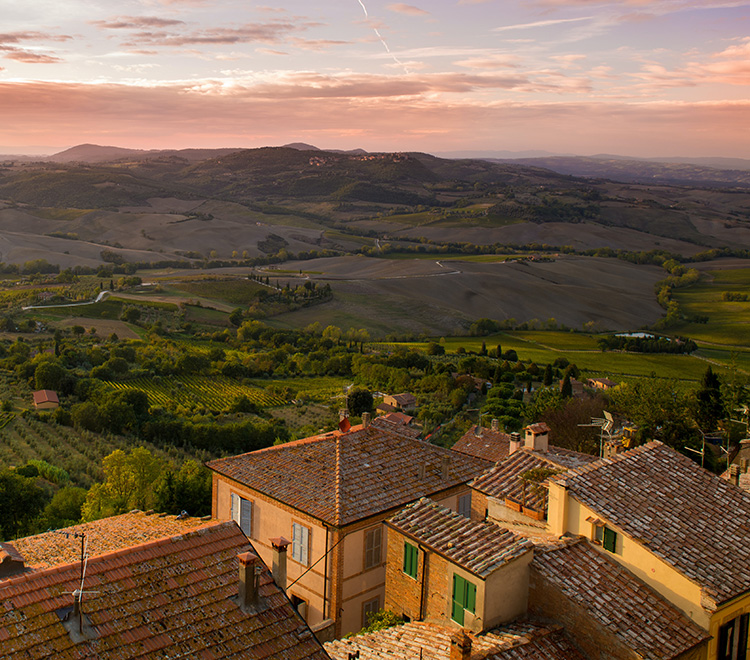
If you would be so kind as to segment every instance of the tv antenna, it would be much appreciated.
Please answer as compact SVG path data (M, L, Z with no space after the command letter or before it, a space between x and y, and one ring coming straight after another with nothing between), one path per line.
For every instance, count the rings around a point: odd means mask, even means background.
M614 417L607 411L603 411L604 418L592 418L590 424L578 424L577 426L581 427L600 428L600 451L599 458L603 457L603 451L605 434L610 441L613 436L612 431L614 427Z
M100 592L96 591L84 591L84 585L88 560L88 540L86 534L82 532L68 532L60 530L49 530L50 532L66 536L66 538L80 539L81 546L80 563L80 578L79 587L71 592L64 592L72 595L74 599L73 615L78 619L79 634L83 635L83 626L84 622L83 607L83 598L84 594L96 594Z

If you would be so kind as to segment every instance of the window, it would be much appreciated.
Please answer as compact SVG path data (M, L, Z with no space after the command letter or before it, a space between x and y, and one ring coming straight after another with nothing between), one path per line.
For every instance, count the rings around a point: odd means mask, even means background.
M747 660L748 632L748 625L750 618L750 614L742 614L719 628L719 642L717 656L718 660Z
M364 569L368 570L381 564L382 528L379 524L378 526L370 529L365 532L365 546Z
M617 543L617 533L605 525L600 521L597 520L594 526L593 542L600 545L610 552L616 553Z
M298 596L291 594L290 599L291 603L295 610L299 613L302 618L306 620L307 616L307 601Z
M417 547L405 541L404 546L404 555L403 572L414 579L417 579L418 557L418 552Z
M458 511L459 515L463 516L470 519L471 517L471 493L466 493L468 494L461 495L458 500Z
M380 603L379 596L373 599L368 601L363 602L363 613L362 626L363 628L371 624L371 619L380 609Z
M475 613L476 599L476 585L470 582L459 575L453 574L453 598L451 619L460 625L464 625L464 616L466 610L471 613Z
M308 565L309 555L309 538L310 532L309 528L297 523L292 523L292 559L304 565Z
M617 541L617 533L605 526L603 530L602 546L607 550L613 553L617 552L616 551Z
M231 518L239 525L241 530L247 537L251 537L252 531L252 502L239 496L233 492L231 495Z

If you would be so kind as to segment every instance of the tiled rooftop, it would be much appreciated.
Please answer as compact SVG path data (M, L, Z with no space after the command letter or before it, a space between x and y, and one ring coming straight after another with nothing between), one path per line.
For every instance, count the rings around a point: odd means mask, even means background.
M80 565L75 563L22 575L0 583L0 647L4 660L50 659L149 660L165 658L263 658L283 660L311 659L324 660L328 657L264 566L260 576L261 605L255 610L245 614L235 600L238 593L238 554L253 550L234 522L217 523L179 535L95 557L88 561L83 609L95 633L75 644L61 621L59 610L72 606L71 592L80 585Z
M553 584L597 622L617 637L627 647L643 658L670 660L709 638L708 634L679 610L628 571L586 542L582 540L576 543L545 552L536 552L532 566L545 580Z
M371 422L371 426L387 431L397 433L401 435L410 437L415 439L420 437L422 431L421 427L413 426L407 423L404 423L402 419L398 417L393 417L393 415L403 415L400 413L390 413L390 414L377 417Z
M397 508L415 500L470 481L487 466L483 461L442 448L397 432L371 426L346 433L322 435L207 463L210 469L325 522L336 525L346 524ZM442 477L442 467L444 463L448 466L447 479Z
M325 649L333 660L347 660L358 651L360 660L449 660L451 636L456 634L456 629L422 622L412 622L407 624L324 644ZM527 623L517 623L477 636L469 635L472 642L471 660L584 660L584 658L564 636L559 626L546 626Z
M452 446L453 450L485 460L491 463L495 463L508 458L510 435L506 433L474 425Z
M389 525L445 557L454 563L483 578L501 566L529 552L533 546L531 542L525 538L491 523L472 521L429 499L424 498L406 507L388 521Z
M52 532L48 532L15 540L10 543L23 557L27 568L44 568L78 561L80 557L80 540L73 537L74 533L85 533L89 556L91 557L189 531L210 524L205 520L190 517L182 518L173 515L159 514L149 514L138 511L77 525Z
M750 590L750 494L701 468L688 458L658 442L654 441L592 465L557 476L554 480L566 486L570 494L608 522L619 528L684 575L702 587L706 596L720 603Z
M537 487L521 478L522 473L535 469L550 469L563 472L570 467L576 467L600 460L594 456L550 446L548 452L538 452L524 448L519 449L508 458L487 471L472 482L471 487L496 499L509 498L537 510L547 510L547 487Z

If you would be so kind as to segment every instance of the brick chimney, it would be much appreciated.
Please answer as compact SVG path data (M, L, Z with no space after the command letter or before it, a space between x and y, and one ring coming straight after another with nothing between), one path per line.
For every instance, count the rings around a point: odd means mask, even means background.
M522 444L519 432L513 432L509 435L511 436L510 440L509 449L509 456L511 455L520 449Z
M0 579L6 578L23 572L25 568L25 559L16 549L11 543L0 543Z
M535 424L531 424L525 428L525 447L532 450L544 453L548 452L549 434L549 429L545 423L539 423Z
M259 580L262 569L260 560L258 556L250 552L238 554L237 558L239 562L239 601L240 607L244 610L257 608L260 602L259 587Z
M449 471L451 463L451 458L448 454L441 457L441 475L443 480L446 481L449 479Z
M740 486L740 477L741 471L740 466L736 464L731 464L729 472L729 481L736 486Z
M370 424L371 420L371 413L367 412L363 412L361 416L362 424L363 428L367 428Z
M499 420L497 419L492 419L491 422L491 430L495 432L499 432Z
M279 588L285 591L287 584L287 549L291 542L283 537L276 537L270 539L273 551L272 556L272 572L274 580Z
M450 660L470 660L472 648L472 640L466 632L466 631L462 629L452 634L450 642Z

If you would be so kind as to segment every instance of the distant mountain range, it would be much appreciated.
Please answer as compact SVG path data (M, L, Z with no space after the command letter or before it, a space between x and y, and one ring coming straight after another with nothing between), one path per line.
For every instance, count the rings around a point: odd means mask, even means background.
M543 151L455 151L438 153L438 157L456 160L480 160L509 165L519 165L546 169L559 174L589 178L604 179L628 183L657 183L661 184L715 187L750 187L750 159L711 157L672 157L641 159L609 154L599 154L591 156L561 155ZM239 148L162 150L143 150L91 144L82 144L49 156L36 156L0 155L0 160L23 162L48 162L101 164L120 161L133 162L174 159L196 163L248 150ZM316 146L301 142L295 142L283 146L298 151L310 151L357 155L368 154L364 149L341 150L323 150Z

